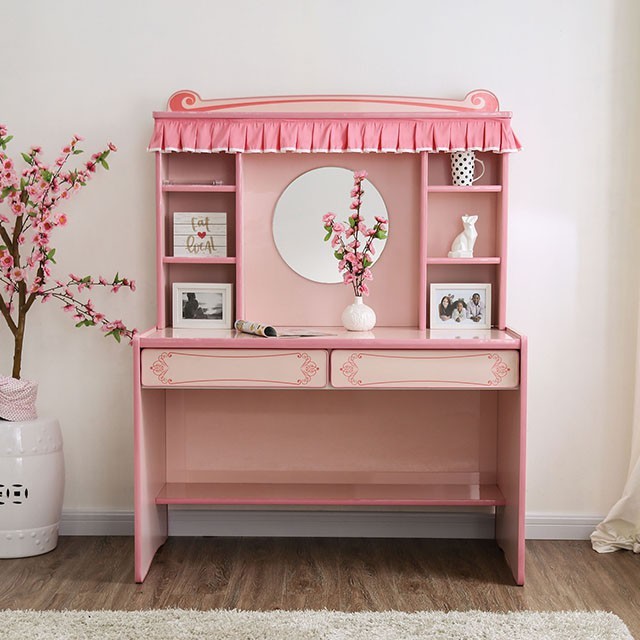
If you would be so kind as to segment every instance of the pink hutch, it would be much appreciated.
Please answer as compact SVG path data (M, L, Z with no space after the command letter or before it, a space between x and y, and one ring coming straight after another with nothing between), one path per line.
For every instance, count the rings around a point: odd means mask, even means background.
M525 437L527 340L506 326L506 297L509 153L520 149L507 112L500 111L496 97L488 91L474 91L461 100L372 96L305 96L204 100L189 90L171 96L167 111L154 113L155 126L149 149L156 153L157 241L157 326L135 338L135 581L143 582L159 546L167 539L171 505L317 505L491 508L495 516L495 537L518 584L524 584ZM279 255L272 236L274 207L289 183L305 172L327 166L366 171L385 201L389 217L389 240L375 267L368 304L376 310L379 324L369 333L346 332L340 325L340 313L353 297L348 286L315 282L297 275ZM262 338L225 329L184 329L171 327L173 283L232 283L234 316L281 326L314 327L325 336ZM436 283L490 283L492 291L492 329L456 331L429 328L429 289ZM180 212L226 211L227 257L174 257L173 214ZM451 186L450 152L473 149L486 168L483 177L472 186ZM448 258L451 241L461 229L460 214L476 212L478 236L473 258Z

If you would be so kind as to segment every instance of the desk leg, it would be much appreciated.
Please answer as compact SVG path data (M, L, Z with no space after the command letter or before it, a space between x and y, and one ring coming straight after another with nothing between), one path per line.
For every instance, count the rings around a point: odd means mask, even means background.
M498 439L497 462L497 482L506 500L506 506L497 508L496 519L496 538L505 555L506 560L518 585L523 585L525 578L525 485L526 419L526 391L527 387L526 364L526 342L523 338L521 353L520 389L512 391L500 391L498 402Z
M134 445L135 467L134 492L135 526L135 581L139 583L144 581L157 549L166 541L168 529L167 505L155 505L155 499L165 482L166 475L165 396L164 390L142 390L140 382L140 351L138 345L134 345L134 382Z

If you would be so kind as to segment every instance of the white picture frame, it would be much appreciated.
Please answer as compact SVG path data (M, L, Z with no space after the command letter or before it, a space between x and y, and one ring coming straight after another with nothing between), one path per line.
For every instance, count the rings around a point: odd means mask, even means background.
M491 312L492 306L491 283L432 283L430 290L430 329L437 329L474 330L491 328Z
M173 328L197 328L230 329L233 323L232 304L232 297L233 285L225 283L173 283Z

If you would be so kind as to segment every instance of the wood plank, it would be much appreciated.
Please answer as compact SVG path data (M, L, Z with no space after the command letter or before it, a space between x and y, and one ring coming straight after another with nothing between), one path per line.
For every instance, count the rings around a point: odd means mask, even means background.
M25 559L5 559L1 561L0 608L47 610L80 609L109 609L132 610L174 607L208 609L220 607L253 610L297 609L368 610L483 610L487 611L550 610L607 610L621 617L634 637L640 638L640 554L625 552L597 555L587 541L527 541L527 583L517 588L496 544L488 540L328 539L264 538L172 538L161 548L143 585L133 583L133 540L129 537L61 537L57 549L47 554Z

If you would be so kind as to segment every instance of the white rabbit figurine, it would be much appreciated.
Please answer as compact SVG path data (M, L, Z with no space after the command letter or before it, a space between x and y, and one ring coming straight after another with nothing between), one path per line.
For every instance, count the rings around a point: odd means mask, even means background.
M447 254L449 258L473 258L473 248L477 238L478 234L474 226L478 218L478 215L463 215L462 218L464 229L454 240L451 247L451 251Z

